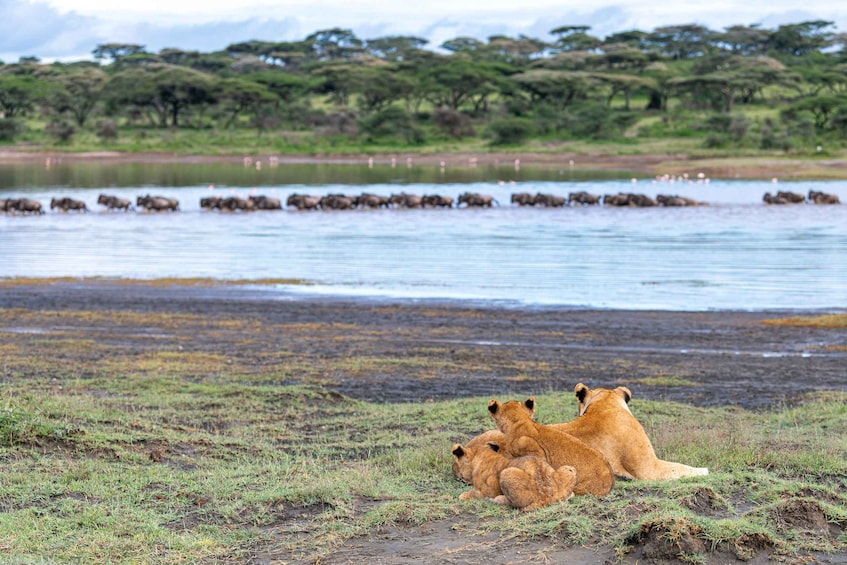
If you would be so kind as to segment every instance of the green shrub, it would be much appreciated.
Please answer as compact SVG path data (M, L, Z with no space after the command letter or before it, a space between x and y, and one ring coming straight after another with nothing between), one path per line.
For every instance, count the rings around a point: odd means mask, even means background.
M400 138L408 144L415 144L423 142L424 134L415 124L411 115L400 107L390 107L359 120L359 125L363 133L369 141L375 141L379 139L394 138Z
M451 137L456 139L460 139L473 136L475 133L471 123L470 117L461 112L447 108L437 108L432 115L432 121L436 128Z
M713 133L708 134L703 143L703 146L710 149L721 148L727 147L729 143L729 137L725 134L717 133L713 132Z
M488 125L487 132L492 139L493 145L509 145L522 143L534 133L535 128L531 120L524 118L505 118L493 121Z
M116 139L118 135L117 124L113 119L103 119L97 122L96 130L98 137L104 141L108 141Z
M622 131L637 121L637 113L610 109L605 103L597 101L587 101L567 108L561 116L560 129L575 137L597 139L607 139L620 135Z
M49 122L45 128L46 133L61 143L66 143L70 141L77 130L69 121L63 120L54 120Z
M0 141L7 142L13 141L17 135L21 133L21 127L17 120L10 118L0 118Z

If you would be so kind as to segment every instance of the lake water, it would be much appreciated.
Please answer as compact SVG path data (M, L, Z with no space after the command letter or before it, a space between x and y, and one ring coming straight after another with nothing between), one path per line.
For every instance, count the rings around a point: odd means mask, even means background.
M766 206L761 195L783 189L807 194L810 188L836 194L847 204L847 182L769 182L759 181L661 182L641 177L633 184L630 174L576 173L558 168L514 168L460 169L309 165L286 165L264 170L228 165L90 165L45 166L0 165L0 198L27 196L41 201L48 213L38 217L0 215L0 277L102 277L135 278L206 277L218 279L297 279L309 284L256 285L255 292L286 299L304 294L378 296L418 299L457 299L501 304L673 310L742 309L847 309L847 206ZM199 201L203 196L260 193L284 199L293 192L321 195L338 192L356 194L366 191L386 195L401 191L455 196L467 190L492 194L502 205L491 209L300 211L223 213L201 210ZM708 202L709 206L685 208L647 208L571 207L560 209L521 208L508 204L512 192L568 194L579 189L598 194L627 192L680 194ZM176 213L106 212L95 202L100 191L131 199L149 193L179 198L182 210ZM51 197L68 196L86 201L92 213L84 214L50 212Z

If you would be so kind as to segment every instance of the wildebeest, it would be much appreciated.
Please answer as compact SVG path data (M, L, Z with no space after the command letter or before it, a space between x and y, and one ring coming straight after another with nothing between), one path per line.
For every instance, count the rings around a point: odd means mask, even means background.
M72 211L87 212L88 209L84 201L78 200L68 197L61 197L59 198L52 198L50 206L51 210L58 208L59 209L64 212Z
M321 197L294 193L289 196L285 204L290 207L294 207L298 210L309 210L318 209L321 201Z
M536 200L535 195L526 192L516 193L511 194L511 204L517 204L520 206L533 206L536 204Z
M546 207L561 207L565 206L566 202L566 198L563 196L545 193L537 193L535 196L535 204Z
M252 201L255 209L260 210L277 210L282 208L280 199L263 195L256 195L248 197L248 200Z
M786 191L777 191L777 197L785 199L788 203L805 203L805 197L803 194Z
M603 199L604 204L608 206L614 206L623 207L627 206L632 207L650 207L658 205L657 201L643 194L629 193L620 193L613 195L606 194Z
M691 198L673 195L660 194L656 196L656 201L660 206L673 207L698 206L706 205L705 203Z
M321 209L328 210L347 210L355 207L354 198L343 194L329 194L320 198L319 205Z
M791 203L787 199L778 195L773 195L769 192L766 192L763 196L763 200L766 204L773 205L784 205Z
M220 205L222 200L222 196L211 196L209 197L204 197L200 199L200 207L204 209L212 210L216 209L220 209Z
M358 206L362 208L388 208L390 204L388 197L369 193L363 193L358 196Z
M809 201L815 204L821 204L825 205L836 204L840 204L840 200L838 196L833 194L830 194L819 191L810 190L808 196Z
M101 193L98 197L98 204L106 206L108 210L118 209L122 209L125 211L129 211L132 207L130 200L111 195L103 194Z
M240 210L245 211L251 211L255 209L253 201L236 196L229 196L231 197L222 198L218 204L219 209L223 211L232 211L232 212Z
M137 206L142 207L148 211L177 211L179 208L179 203L177 199L160 196L152 196L148 195L137 197Z
M600 196L589 193L585 191L581 191L577 192L569 193L568 198L568 204L573 206L577 204L584 205L595 205L600 203Z
M40 202L27 198L21 198L17 199L9 199L5 201L4 207L4 211L9 212L17 212L23 214L43 214L44 212Z
M500 204L491 195L465 192L458 196L457 207L464 203L468 207L492 207L493 204Z
M423 195L421 199L423 207L442 208L449 208L453 206L454 198L449 196L445 196L437 194L431 195Z
M398 194L392 194L389 198L389 203L400 208L423 208L423 201L421 195L411 194L402 192Z

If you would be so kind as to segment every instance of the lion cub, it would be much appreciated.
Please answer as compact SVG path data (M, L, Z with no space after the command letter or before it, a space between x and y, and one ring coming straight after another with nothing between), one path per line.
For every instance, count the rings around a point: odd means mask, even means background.
M556 469L569 464L577 469L577 481L573 490L575 494L587 494L604 495L610 491L614 483L614 475L609 463L600 452L570 435L536 422L532 419L535 403L534 396L521 403L517 401L509 401L502 405L497 399L489 401L488 409L498 428L505 436L501 447L505 452L514 457L533 455L540 457Z
M466 449L476 449L481 447L485 447L488 443L500 444L504 436L499 430L489 430L478 435L467 441L462 447ZM467 465L460 465L458 458L454 458L452 465L452 469L454 476L465 483L472 484L471 466Z
M453 446L454 466L458 466L463 476L470 475L474 489L461 494L459 499L489 498L500 504L508 504L523 511L530 511L571 497L577 478L576 469L570 466L554 469L545 461L535 456L512 458L500 453L498 444L489 443L483 446L469 447L458 444Z
M579 403L578 417L572 421L549 426L559 431L567 433L600 451L610 463L615 474L620 477L648 480L673 479L708 474L708 469L691 467L680 463L665 461L658 458L645 431L629 409L628 404L632 397L631 391L625 387L618 387L613 390L602 388L592 390L582 383L578 383L574 390Z

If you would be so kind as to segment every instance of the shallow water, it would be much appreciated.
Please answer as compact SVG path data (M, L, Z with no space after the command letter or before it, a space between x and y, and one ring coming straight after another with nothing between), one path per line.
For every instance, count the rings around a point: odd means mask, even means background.
M618 180L554 180L527 172L512 185L501 171L476 172L477 182L419 182L409 177L376 183L368 178L318 184L280 182L281 167L263 181L210 188L204 177L162 183L160 171L148 183L134 176L135 183L92 182L90 173L28 186L19 170L12 183L0 173L0 198L24 196L42 201L49 213L39 217L0 216L0 277L208 277L222 279L299 279L309 284L256 287L257 292L284 298L303 293L475 300L508 304L682 310L847 308L847 206L765 206L761 195L778 189L807 193L811 188L837 194L847 203L847 182L810 182L712 181L708 184ZM260 193L284 199L293 192L316 194L370 192L387 195L400 191L457 195L468 190L493 194L502 205L491 209L404 210L224 213L201 210L199 200L203 196ZM509 205L510 193L521 191L567 194L578 189L599 194L622 192L687 194L710 205L691 208L520 208ZM180 199L180 213L104 212L95 202L100 191L132 199L152 192ZM86 214L49 212L50 198L66 195L85 200L93 212ZM385 177L399 173L382 169Z

